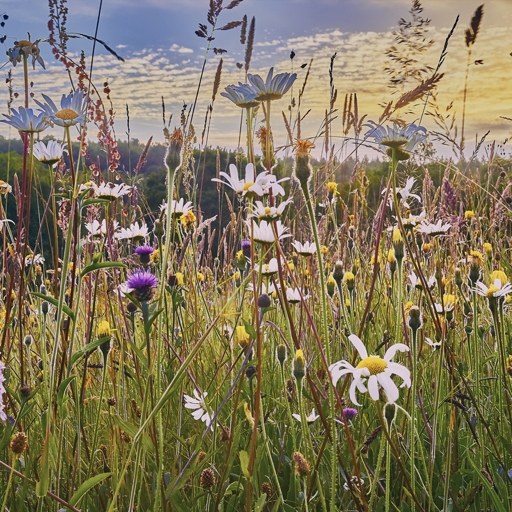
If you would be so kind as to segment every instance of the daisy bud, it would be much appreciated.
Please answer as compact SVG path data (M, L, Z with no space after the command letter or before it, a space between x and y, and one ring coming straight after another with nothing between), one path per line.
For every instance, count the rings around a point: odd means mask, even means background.
M292 371L293 375L297 381L301 381L304 378L306 370L305 367L305 359L303 351L300 349L296 351L294 360L293 361L293 367Z
M344 275L343 279L346 286L349 291L350 291L354 290L355 284L355 277L353 273L349 271L344 274Z
M462 274L460 268L457 267L455 270L455 283L458 288L460 288L462 285Z
M397 260L399 264L403 260L404 254L404 242L401 234L398 228L395 227L393 231L393 246L396 260Z
M338 285L339 287L344 275L343 267L343 264L339 259L335 264L333 274L332 274L334 279Z
M48 301L43 301L41 304L41 311L43 315L47 315L49 310L49 305Z
M395 256L395 252L393 248L389 248L388 255L387 259L389 264L390 270L392 274L396 271L397 261Z
M468 211L465 211L464 216L465 220L471 221L474 217L475 215L474 211L470 210L466 210Z
M280 365L283 366L287 358L287 349L286 345L282 344L279 344L276 351L277 353L277 359Z
M423 323L421 312L418 306L411 306L408 312L408 324L412 331L415 332L422 327Z
M160 220L156 220L154 224L154 232L155 236L159 239L163 237L165 231L164 230L164 226L162 221Z
M327 285L327 292L330 297L332 297L334 294L336 285L336 281L333 276L333 274L330 274L327 280L326 287Z
M25 336L24 341L25 346L30 347L33 341L33 339L32 335L29 334Z
M384 407L384 416L386 420L388 428L389 431L391 426L396 416L396 410L397 412L396 405L393 403L387 403Z

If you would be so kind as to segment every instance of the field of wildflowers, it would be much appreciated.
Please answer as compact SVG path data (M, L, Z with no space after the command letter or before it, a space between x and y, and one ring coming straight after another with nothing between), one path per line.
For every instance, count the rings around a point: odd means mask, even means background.
M470 160L464 157L464 124L459 137L442 136L460 153L460 161L444 161L440 187L435 185L428 166L429 133L421 124L421 111L430 108L440 130L444 121L432 105L444 58L430 75L386 105L379 120L359 118L356 97L347 95L343 109L344 143L377 147L389 166L380 179L378 199L371 204L364 160L356 160L346 195L335 176L342 161L334 150L332 121L337 93L333 89L322 131L310 139L301 128L301 98L291 95L297 75L270 69L265 77L249 73L255 25L245 18L216 29L225 11L238 8L242 0L210 0L206 24L195 33L210 45L214 31L239 29L246 48L246 82L227 86L219 94L240 108L246 144L209 184L229 206L229 224L217 227L216 218L204 218L197 194L201 168L196 146L193 102L173 130L166 128L166 200L157 211L146 211L138 180L150 142L134 169L120 169L108 83L98 89L91 80L92 63L84 54L77 63L66 54L65 0L51 2L48 40L19 40L8 52L9 65L24 67L25 95L13 100L1 121L19 132L23 145L23 170L0 182L1 263L0 338L0 511L353 511L510 511L512 507L512 462L511 221L510 163L492 150L477 167L478 144ZM31 97L28 84L45 71L39 45L49 43L72 82L61 98ZM44 165L51 178L50 194L40 198L38 235L34 244L29 241L32 196L39 194L37 173ZM107 169L88 158L88 139L95 129L107 157ZM464 36L469 54L476 41L484 8L478 7ZM278 143L293 151L293 166L278 166ZM288 140L274 141L272 126L284 120ZM404 108L419 108L418 121L406 124L400 115ZM220 60L212 98L219 92L222 66ZM320 162L311 157L314 146L325 148ZM17 215L9 219L6 204L15 202ZM421 5L415 1L412 12L419 16ZM442 52L447 54L451 30Z

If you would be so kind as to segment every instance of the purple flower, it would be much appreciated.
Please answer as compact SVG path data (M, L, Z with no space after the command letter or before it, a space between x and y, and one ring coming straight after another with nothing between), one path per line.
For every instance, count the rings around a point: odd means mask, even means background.
M143 245L141 246L140 246L135 249L135 253L139 256L141 263L145 265L149 263L150 259L150 255L154 252L154 248L148 245Z
M358 413L358 411L356 409L352 408L346 408L344 409L343 410L343 414L346 420L351 421Z
M241 245L243 253L244 256L249 259L251 255L251 241L248 239L242 239L241 241Z
M140 269L131 271L128 275L128 280L126 283L127 287L137 300L142 302L150 300L153 294L153 288L157 287L158 283L158 279L148 270Z

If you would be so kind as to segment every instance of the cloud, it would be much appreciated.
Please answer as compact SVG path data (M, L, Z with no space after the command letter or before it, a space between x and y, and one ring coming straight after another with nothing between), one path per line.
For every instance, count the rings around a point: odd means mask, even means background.
M293 71L299 74L292 92L272 106L273 129L276 145L285 145L287 138L281 111L295 119L309 112L301 124L301 137L312 137L321 132L331 93L331 58L336 54L332 62L332 87L337 90L336 113L331 129L334 143L341 144L344 97L348 94L357 94L360 117L367 114L367 119L377 119L382 111L381 105L397 98L389 88L389 77L383 70L385 61L384 52L393 42L391 31L347 33L337 29L314 34L275 39L260 44L253 53L251 72L265 76L270 66L274 66L276 73ZM122 113L129 104L132 135L141 139L161 133L161 103L164 98L167 113L173 113L177 120L184 102L190 106L195 96L203 62L202 58L189 59L192 49L173 43L169 49L144 48L127 54L125 63L118 63L111 55L98 55L95 59L94 76L99 84L108 79L115 111ZM492 30L482 30L472 50L472 60L483 59L484 65L470 65L466 112L466 132L468 141L492 128L488 139L503 140L511 133L512 125L499 116L512 117L511 94L507 86L512 80L512 34L507 27L498 27ZM426 111L445 117L448 125L456 112L459 138L467 49L464 44L463 27L459 27L452 39L441 71L446 73L435 92L435 102ZM241 110L226 99L217 94L210 130L210 143L230 147L237 144L238 136L230 137L239 127ZM56 99L70 90L69 79L63 68L54 61L49 61L46 70L30 71L30 78L34 83L32 91L37 99L43 92ZM205 69L196 109L196 132L201 133L206 111L211 101L214 77L219 58L211 54ZM220 91L227 85L244 81L244 71L236 68L235 63L244 57L227 47L229 53L225 55ZM434 29L430 32L436 43L419 58L421 65L435 67L449 29ZM417 102L397 113L408 121L417 121L423 111L423 103ZM18 65L13 71L13 89L23 97L22 68ZM421 121L429 130L442 131L430 114ZM0 101L5 105L8 99L7 91L0 88ZM310 73L299 65L313 61ZM7 135L7 126L1 123L0 134ZM291 48L297 53L293 61L288 58ZM288 110L292 94L296 105ZM256 128L263 117L260 109ZM13 105L17 107L21 100L16 100Z
M170 48L171 53L172 52L185 53L194 53L194 51L193 49L181 46L175 43L174 42Z

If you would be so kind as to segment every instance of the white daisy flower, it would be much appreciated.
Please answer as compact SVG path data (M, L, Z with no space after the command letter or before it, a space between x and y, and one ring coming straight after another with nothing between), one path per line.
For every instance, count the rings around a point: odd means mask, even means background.
M426 215L425 211L422 211L419 215L415 215L409 214L406 218L402 217L401 221L405 229L412 229L426 220Z
M63 145L54 140L49 140L47 146L41 141L35 142L33 150L33 155L42 163L54 167L59 163L65 150Z
M119 240L128 239L135 241L145 238L149 235L149 231L147 225L142 223L139 227L139 224L137 220L134 224L132 224L127 228L121 228L120 232L115 234L115 238Z
M491 275L491 280L492 284L488 287L481 281L476 282L474 290L478 295L484 296L488 298L495 297L503 297L508 294L512 292L512 284L508 280L505 274L501 271L494 271Z
M292 288L290 287L286 289L286 298L289 303L294 304L299 303L301 300L301 292L304 299L308 299L311 295L306 294L302 291L297 288Z
M255 241L262 243L267 243L269 244L274 243L275 239L272 224L266 221L262 220L259 225L256 224L249 221L245 221L251 231L252 227L252 224L254 224L254 229L253 236ZM277 221L275 225L277 235L277 239L280 240L291 236L291 234L287 234L288 228L282 225L281 221Z
M103 199L107 199L112 201L130 193L131 191L131 187L127 185L123 184L115 184L108 182L110 183L103 183L98 186L98 185L93 184L91 188L94 190L95 197Z
M278 262L276 258L272 258L268 263L263 264L259 266L259 271L262 275L267 276L271 276L278 272Z
M396 194L399 201L405 208L411 208L407 201L408 198L412 198L416 199L421 204L421 198L419 195L412 193L412 189L416 181L415 177L409 177L406 182L403 188L396 187ZM394 202L391 193L388 197L388 204L391 209L393 209L393 204ZM385 195L386 189L381 192Z
M432 338L425 337L425 341L432 349L434 351L441 347L441 342L436 342L431 339Z
M29 108L19 107L17 112L15 108L11 108L11 115L2 114L6 119L0 120L2 122L9 124L21 132L30 133L38 133L43 131L48 125L44 112L38 115L34 113L33 109Z
M185 202L184 198L180 198L179 201L171 200L171 215L174 217L179 218L182 216L187 214L192 208L192 201ZM168 210L168 206L165 201L160 207L160 211L167 215Z
M315 409L313 408L311 413L310 415L306 417L306 421L308 424L312 423L317 420L320 416L315 413ZM300 414L295 414L296 413L292 414L293 419L294 417L297 421L301 422L301 418Z
M104 219L100 222L95 219L93 221L85 223L85 227L89 233L89 236L96 238L105 237L107 234L107 229L106 220ZM112 225L114 234L119 228L119 223L116 221L114 221L113 226Z
M423 287L422 283L419 277L413 272L411 272L408 276L410 282L411 288L413 288L422 289ZM429 289L432 289L435 285L437 281L434 275L427 279L427 285Z
M284 188L279 184L289 180L289 177L287 177L277 180L276 176L265 171L258 176L259 178L258 182L261 187L263 191L263 195L267 195L271 192L274 197L279 196L284 196L285 194Z
M25 261L25 266L29 266L33 264L38 265L42 264L45 262L45 258L39 254L34 254L36 255L32 255L26 256Z
M426 143L426 128L412 124L405 126L395 124L385 127L370 120L365 126L371 128L364 135L365 139L371 138L385 150L388 147L400 148L410 153L418 143Z
M353 334L348 337L352 344L359 354L362 360L356 367L344 360L336 362L329 367L333 385L336 385L339 379L346 374L352 374L353 380L349 390L349 395L352 402L356 405L361 405L357 402L356 395L356 389L362 393L369 392L371 398L375 401L379 399L379 385L383 388L387 396L388 401L394 403L399 397L399 392L397 387L391 377L395 374L399 376L404 381L400 387L411 387L410 371L402 365L391 361L397 351L404 352L410 351L405 344L398 343L389 347L383 358L374 355L368 356L368 353L363 343L356 335Z
M417 229L417 232L425 234L432 236L437 236L446 234L451 227L451 224L447 223L448 224L443 224L441 219L436 224L431 223L423 222Z
M297 253L305 257L310 256L316 253L316 245L312 242L307 242L301 243L297 241L293 241L291 245L293 246Z
M212 419L212 416L209 411L205 403L205 398L209 394L205 392L201 393L194 389L193 393L195 398L185 394L184 395L185 405L184 403L185 408L192 410L192 415L195 420L199 420L203 421L206 425L206 427L209 427Z
M280 218L282 215L286 206L293 201L290 199L280 203L280 205L276 207L265 206L261 201L255 201L252 212L249 217L255 217L260 220L264 220L268 221Z
M255 177L254 167L252 163L246 165L245 174L245 179L240 180L238 176L238 171L234 163L229 165L230 174L223 172L218 173L227 181L220 180L222 179L213 178L212 181L221 183L230 187L239 195L244 196L252 193L261 197L264 193L261 185L261 181L268 172L266 171Z
M35 100L48 121L58 126L67 127L79 124L83 124L85 119L85 113L88 100L88 96L86 92L80 89L78 89L68 95L63 95L61 99L61 108L59 109L51 99L45 94L42 95L45 103Z
M264 101L280 99L290 88L297 77L297 73L281 73L274 76L273 73L275 68L271 67L268 73L265 81L258 75L247 74L247 78L250 84L251 90L255 92L257 101Z

